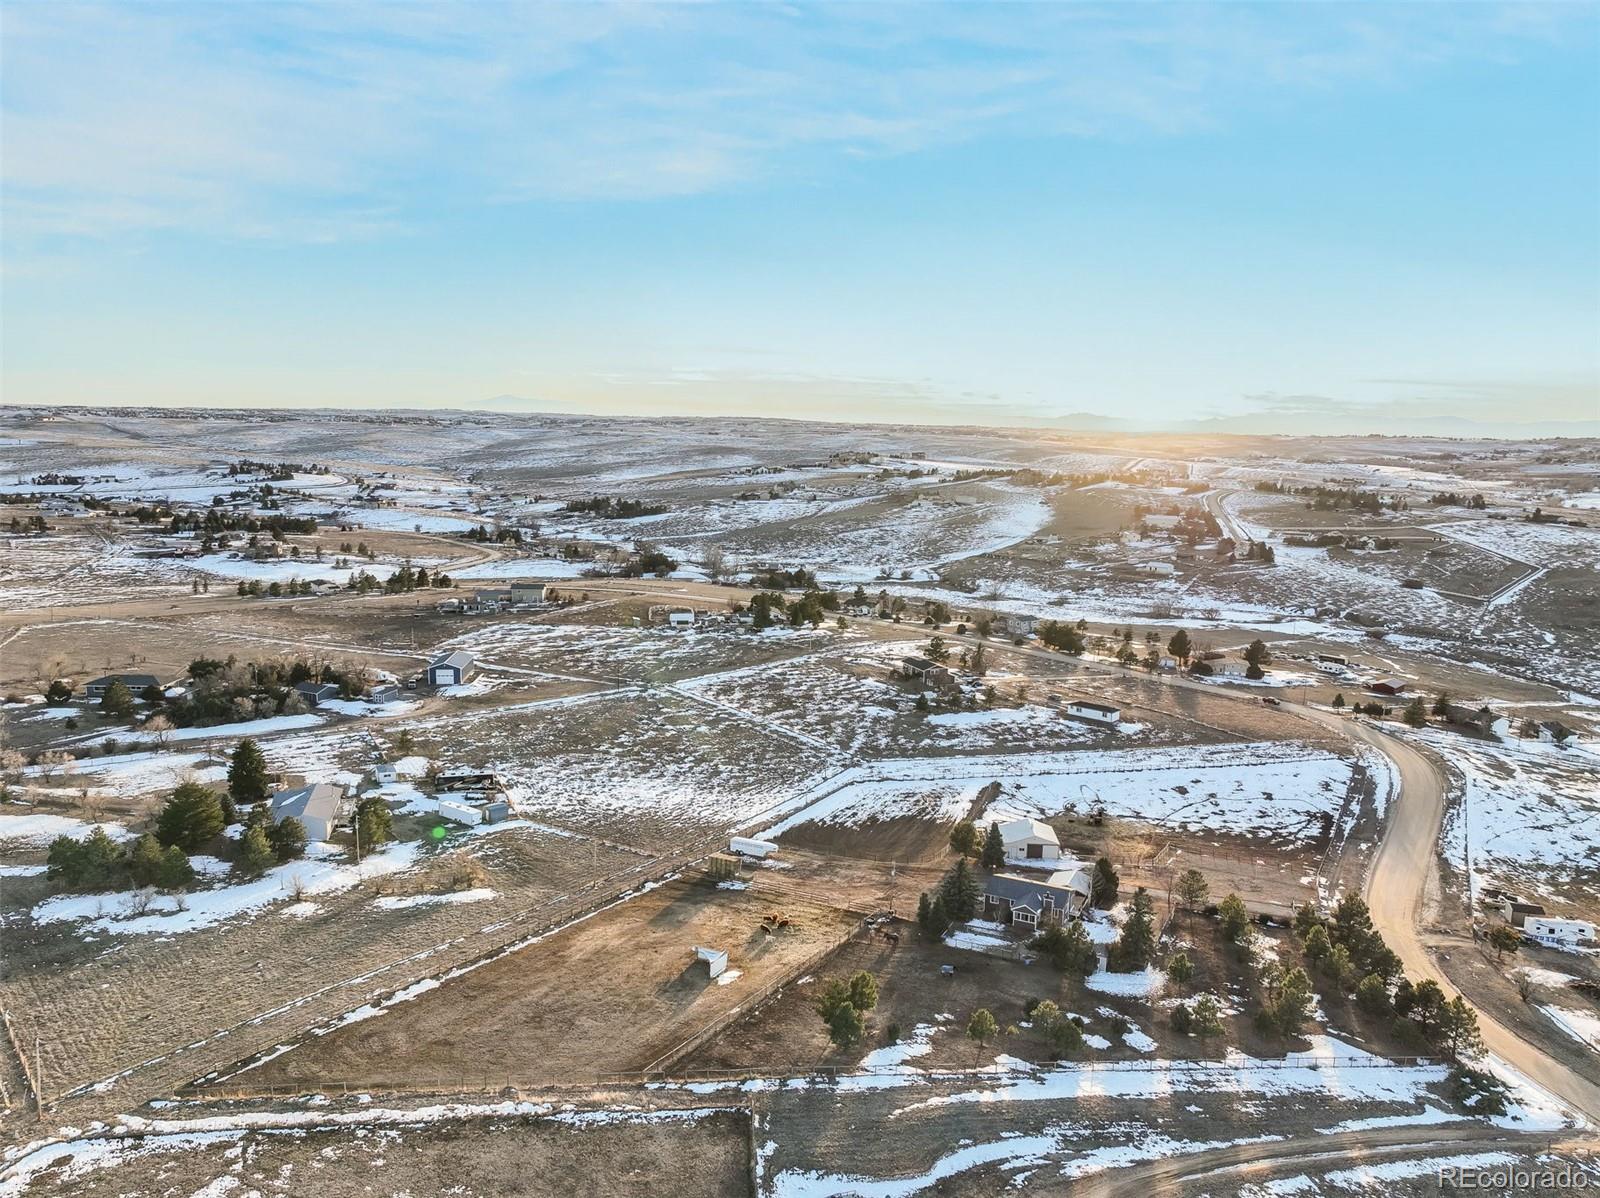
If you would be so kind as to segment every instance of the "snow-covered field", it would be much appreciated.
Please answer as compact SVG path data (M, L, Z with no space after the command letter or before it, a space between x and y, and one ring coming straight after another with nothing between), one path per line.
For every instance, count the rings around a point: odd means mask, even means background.
M796 800L784 818L767 829L769 837L806 821L852 827L867 821L912 813L947 819L971 805L980 789L992 782L1001 782L1001 794L988 808L991 818L1024 815L1044 817L1102 806L1111 814L1175 827L1288 838L1314 837L1323 814L1339 815L1352 779L1353 760L1292 742L1261 742L1221 746L1008 754L901 759L854 767L827 781L817 794Z
M1439 751L1460 778L1460 801L1452 805L1444 830L1446 859L1458 866L1469 861L1474 891L1487 884L1553 898L1594 903L1600 895L1600 756L1585 746L1565 749L1536 742L1508 741L1497 745L1432 728L1414 735Z

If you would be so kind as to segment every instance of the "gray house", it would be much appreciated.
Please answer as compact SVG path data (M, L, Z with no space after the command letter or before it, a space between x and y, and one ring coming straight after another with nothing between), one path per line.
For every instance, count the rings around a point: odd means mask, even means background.
M426 679L429 686L438 687L458 685L468 680L473 673L475 662L473 655L464 650L458 650L433 660L426 669Z
M126 673L128 674L111 674L93 680L85 684L85 697L90 700L100 700L113 684L120 681L136 698L146 689L161 685L155 675Z
M271 817L275 824L292 817L300 821L305 828L309 839L324 841L329 840L339 824L349 819L351 810L344 788L330 783L318 783L274 794L270 800Z
M322 702L338 698L340 691L337 684L308 681L295 684L295 691L312 707L319 706Z
M983 919L1015 925L1018 931L1028 933L1076 916L1087 906L1091 892L1090 870L1082 862L1062 861L1063 868L1049 875L1032 877L1008 873L995 873L988 878L984 889Z

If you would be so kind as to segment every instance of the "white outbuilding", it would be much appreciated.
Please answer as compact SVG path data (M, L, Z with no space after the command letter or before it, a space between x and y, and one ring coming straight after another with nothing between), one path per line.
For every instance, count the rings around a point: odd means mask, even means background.
M1067 716L1108 726L1117 726L1121 721L1121 709L1113 705L1090 701L1068 701L1063 710Z
M999 828L1007 862L1016 865L1054 869L1063 856L1056 832L1049 825L1030 818L1023 818L1000 824Z

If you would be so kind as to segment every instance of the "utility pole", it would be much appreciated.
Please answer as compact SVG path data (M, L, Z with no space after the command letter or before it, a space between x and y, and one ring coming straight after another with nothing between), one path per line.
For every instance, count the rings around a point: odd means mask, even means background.
M44 1105L44 1093L42 1063L42 1035L36 1032L35 1054L34 1084L38 1119L41 1123L44 1119L45 1114Z

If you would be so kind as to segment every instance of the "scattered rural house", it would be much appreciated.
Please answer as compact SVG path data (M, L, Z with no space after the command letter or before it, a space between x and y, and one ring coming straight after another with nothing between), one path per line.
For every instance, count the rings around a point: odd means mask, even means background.
M1404 680L1393 678L1388 678L1375 681L1367 688L1373 693L1391 696L1397 696L1403 693L1408 687L1408 683Z
M398 701L402 696L401 688L392 682L372 686L368 695L368 701L377 704L384 704Z
M459 685L467 681L473 673L475 662L472 654L464 650L457 650L436 659L427 666L426 673L427 684L433 687L442 687Z
M380 786L396 784L399 777L397 769L393 763L384 762L375 764L372 768L371 772L374 782Z
M1221 677L1232 677L1241 678L1246 677L1249 669L1249 664L1241 659L1231 658L1226 658L1210 663L1213 675Z
M510 585L510 601L513 606L540 603L545 601L547 590L546 583L537 583L515 582Z
M763 859L772 853L777 851L779 846L774 842L752 838L734 836L730 839L729 851L740 856Z
M460 614L464 608L463 602L455 597L438 602L435 606L436 612L443 614Z
M1121 710L1115 706L1087 700L1073 700L1066 703L1063 712L1068 716L1114 727L1121 722Z
M1001 823L999 829L1007 862L1036 868L1047 867L1054 869L1061 860L1061 849L1056 832L1047 824L1028 818Z
M1169 531L1177 527L1184 519L1183 515L1166 514L1152 514L1145 515L1142 519L1143 524L1150 529L1165 531Z
M337 699L340 692L337 684L306 681L294 685L295 692L311 706L316 707L325 701Z
M1455 703L1445 703L1443 717L1447 723L1486 736L1500 737L1510 733L1511 723L1510 718L1494 711L1486 705L1476 709Z
M1041 927L1056 924L1081 912L1088 903L1091 891L1090 871L1082 862L1062 862L1064 868L1045 877L1026 877L1018 874L996 873L988 877L984 891L983 918L995 922L1016 924L1024 933L1031 933Z
M511 605L513 601L511 590L479 590L474 593L467 610L474 613L496 613Z
M1593 944L1596 939L1596 925L1589 921L1539 916L1527 918L1522 927L1523 937L1549 947L1573 949Z
M902 658L899 671L902 677L915 681L923 688L948 686L951 674L947 668L928 659L918 656Z
M147 688L159 687L159 681L154 675L126 673L128 674L110 674L93 680L85 684L85 696L88 700L95 701L101 699L113 684L120 681L137 699Z
M276 793L270 799L271 818L275 824L289 817L299 820L305 828L309 840L328 841L340 823L349 818L350 810L344 787L324 782Z
M1031 615L1006 613L996 617L994 627L1005 635L1016 637L1030 637L1036 634L1039 619Z
M695 613L688 609L673 610L667 614L667 623L669 627L689 627L695 623Z
M1546 913L1542 905L1520 901L1513 896L1506 896L1501 902L1499 908L1503 918L1515 928L1522 928L1528 918L1543 917Z
M1164 671L1175 671L1179 664L1177 659L1168 653L1167 655L1160 656L1158 664L1160 669Z

